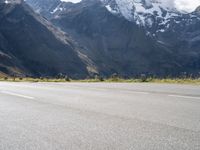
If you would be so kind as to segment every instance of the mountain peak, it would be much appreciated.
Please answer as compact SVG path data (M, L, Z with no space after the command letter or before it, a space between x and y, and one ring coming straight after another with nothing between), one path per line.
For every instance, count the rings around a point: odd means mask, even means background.
M198 6L195 11L198 12L200 12L200 6Z
M136 24L143 26L149 26L151 27L153 23L153 21L158 20L163 20L163 22L166 22L171 18L181 13L175 8L173 4L166 3L165 1L159 0L102 0L102 1L106 6L106 7L111 13L118 14L122 16L128 20L132 22L136 22Z

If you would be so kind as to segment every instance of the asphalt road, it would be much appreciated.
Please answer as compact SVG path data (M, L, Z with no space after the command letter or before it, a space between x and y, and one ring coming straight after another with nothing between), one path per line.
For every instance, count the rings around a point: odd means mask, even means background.
M184 85L150 84L89 83L14 83L0 82L0 150L200 150L200 86Z

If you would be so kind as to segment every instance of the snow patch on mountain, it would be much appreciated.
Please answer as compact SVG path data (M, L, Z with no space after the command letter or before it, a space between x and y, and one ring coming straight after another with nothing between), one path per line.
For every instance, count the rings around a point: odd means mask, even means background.
M54 10L49 13L54 14L59 11L60 12L61 12L65 9L63 8L59 5L54 9L52 9Z
M4 0L3 2L6 4L11 4L9 3L15 4L19 4L24 0Z
M83 0L60 0L66 2L78 3L82 1Z
M137 25L142 26L149 28L153 27L154 23L156 23L160 26L162 26L162 28L157 31L158 32L165 32L165 30L163 27L168 28L168 23L174 18L182 14L179 10L176 9L174 5L168 2L161 0L101 0L106 6L107 10L112 13L116 15L117 14L127 19L128 21L135 22Z
M112 6L109 5L104 6L106 7L108 11L114 14L118 14L120 12L117 10L110 7Z

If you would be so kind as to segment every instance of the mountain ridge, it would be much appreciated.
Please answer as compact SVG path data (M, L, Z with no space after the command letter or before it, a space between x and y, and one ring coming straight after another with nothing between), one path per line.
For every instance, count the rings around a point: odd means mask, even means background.
M0 37L3 39L0 46L0 50L5 54L9 55L20 63L15 62L17 61L12 61L14 65L13 68L18 68L16 69L21 70L19 74L31 75L36 76L54 76L60 73L64 73L70 76L78 76L80 77L87 76L88 72L86 66L82 61L75 50L73 43L70 42L70 38L67 37L64 33L60 31L39 15L34 13L25 2L21 3L8 3L0 4L0 16L1 20L0 25ZM8 66L1 62L4 67L4 73ZM12 71L8 74L15 74L17 73ZM5 57L5 55L1 57Z
M109 75L116 72L116 73L128 75L135 75L143 73L156 74L159 76L166 75L170 75L175 76L183 72L198 73L199 69L199 59L200 55L199 50L200 49L199 40L200 36L198 26L199 22L199 16L194 12L186 14L173 8L164 7L160 7L162 4L157 1L143 1L139 0L135 1L129 5L130 0L125 0L121 1L117 0L83 0L79 3L62 2L54 9L54 13L51 12L52 17L45 16L56 26L60 28L67 33L81 45L87 49L81 52L89 57L97 67L100 74ZM126 8L120 8L126 12L128 6L128 12L133 19L128 19L119 9L119 3ZM117 32L121 33L118 36ZM148 57L149 54L153 57Z
M174 9L160 7L159 1L154 1L140 0L134 1L134 6L127 10L133 20L128 19L122 12L123 7L119 10L119 0L83 0L79 3L61 2L57 0L28 0L26 1L37 13L37 14L26 6L24 1L22 7L4 18L4 21L0 23L0 38L2 39L0 43L1 57L11 64L18 65L16 68L23 68L24 72L28 72L35 75L54 76L59 73L65 74L79 78L82 77L98 75L108 77L115 73L121 76L126 77L138 76L145 73L151 76L165 77L168 76L179 76L184 73L198 75L200 71L200 22L198 9L194 12L185 14ZM6 56L9 56L19 62L12 61ZM126 9L128 3L123 3ZM5 11L12 10L11 7ZM8 26L7 30L4 25ZM13 48L18 49L13 51Z

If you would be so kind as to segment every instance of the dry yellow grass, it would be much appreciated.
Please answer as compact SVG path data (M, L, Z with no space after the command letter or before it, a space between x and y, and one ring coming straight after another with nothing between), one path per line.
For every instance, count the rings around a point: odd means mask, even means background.
M113 82L118 83L161 83L178 84L191 84L200 85L200 78L198 79L185 78L185 79L176 78L172 79L171 78L165 79L157 79L149 78L144 81L143 81L140 79L130 79L114 78L104 79L103 81L98 79L93 79L75 80L70 80L60 79L56 79L50 78L52 79L46 78L35 78L37 79L29 78L10 78L12 77L5 78L5 75L0 73L0 81L18 82L85 82L89 83L96 82L115 83Z

